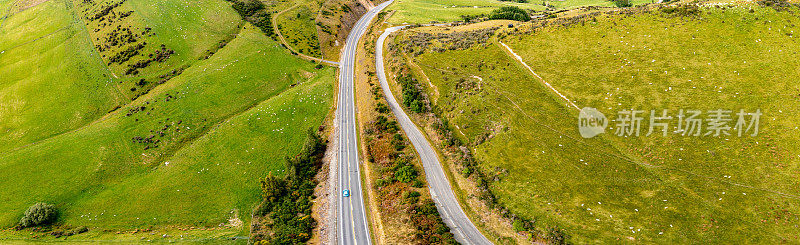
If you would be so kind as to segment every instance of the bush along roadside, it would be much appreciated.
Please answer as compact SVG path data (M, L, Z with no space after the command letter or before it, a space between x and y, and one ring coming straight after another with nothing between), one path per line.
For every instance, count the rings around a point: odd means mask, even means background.
M305 244L312 236L312 231L316 223L311 214L314 189L317 184L314 177L320 169L327 142L320 137L313 129L309 129L307 140L300 153L292 157L286 157L286 174L282 179L271 174L261 181L261 187L263 200L253 213L251 228L251 242L258 244Z
M484 203L487 207L512 223L512 228L532 241L554 244L569 244L568 235L560 228L556 226L547 226L537 225L536 219L528 219L513 212L499 203L490 186L492 182L499 181L499 176L486 174L479 166L478 162L473 156L468 146L458 138L454 136L447 118L441 116L443 112L434 104L430 103L424 92L421 96L408 96L413 101L406 101L406 95L401 103L409 110L414 112L432 127L435 138L441 141L440 149L444 152L445 161L452 161L456 167L455 171L476 185L478 192L476 197ZM404 89L421 89L408 66L401 57L400 62L392 62L400 65L394 68L398 81ZM409 104L418 103L425 105L430 109L423 111L415 111ZM396 55L401 51L390 49L393 45L389 45L390 51ZM414 86L402 85L407 82Z
M373 96L371 100L367 99L367 108L375 112L364 113L365 117L363 128L366 154L369 166L372 192L376 198L373 199L376 203L385 235L386 243L421 244L457 244L454 237L449 228L442 220L440 214L427 191L426 184L422 175L422 169L408 140L401 130L385 100L383 93L379 86L374 72L367 72L369 89ZM420 97L425 95L418 90L408 90L413 92L406 93L406 98L414 98L419 102L425 101ZM419 110L427 111L429 107L424 104L417 104L415 108ZM372 40L368 40L367 43L375 43L376 35L371 35ZM374 59L374 54L370 53L368 59ZM413 83L408 83L409 89L414 87Z
M404 75L396 79L402 88L402 101L404 106L408 108L412 111L416 113L424 113L430 111L430 107L427 102L428 101L418 83L416 79L413 78L409 75Z
M375 110L379 114L365 126L368 160L373 163L373 171L377 176L373 186L380 199L378 205L384 215L389 216L408 216L403 219L414 228L413 234L409 234L412 244L457 244L448 226L441 220L440 215L431 199L427 197L423 198L421 192L426 187L420 175L421 171L415 163L413 148L408 145L408 141L401 131L396 121L392 119L391 112L381 98L377 96ZM372 93L380 93L374 89Z

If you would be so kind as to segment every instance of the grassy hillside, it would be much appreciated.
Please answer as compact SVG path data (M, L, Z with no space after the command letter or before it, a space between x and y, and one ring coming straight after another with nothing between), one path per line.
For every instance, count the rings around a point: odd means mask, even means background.
M490 185L500 203L526 218L534 220L540 232L552 227L561 227L573 242L590 243L632 240L643 242L682 242L693 240L720 242L770 243L800 239L793 230L800 222L800 191L797 180L800 152L794 146L800 133L795 124L800 103L800 89L795 82L798 78L798 44L792 33L800 31L795 25L800 19L794 14L749 5L735 8L705 8L696 16L677 16L656 10L650 13L590 17L571 22L570 26L555 25L537 28L528 34L516 34L502 39L537 73L577 105L598 108L613 120L621 109L668 110L674 115L681 109L753 111L759 108L763 113L758 137L692 137L679 135L630 137L614 137L615 122L610 122L605 135L590 139L582 139L576 130L577 111L566 106L563 100L546 87L497 43L476 46L466 50L424 54L414 59L430 80L429 94L462 140L471 148L485 173L494 181ZM648 122L643 122L643 136L647 131Z
M614 7L613 1L601 0L574 0L552 1L540 1L532 0L525 3L519 3L515 1L483 0L446 0L442 1L424 0L398 0L387 9L397 11L388 21L395 24L410 23L429 23L433 21L440 22L448 22L460 20L462 15L487 15L491 12L499 7L508 6L516 6L525 9L529 9L537 11L543 11L549 7L554 10L558 10L571 9L583 6L595 6ZM632 4L652 3L648 0L633 0Z
M62 1L50 1L22 12L6 12L14 1L7 1L0 7L4 14L14 14L0 20L0 79L0 148L0 152L5 152L84 125L103 115L118 105L126 103L127 97L118 90L117 83L111 80L111 72L94 49L83 26L74 19L67 5Z
M321 57L321 51L317 33L317 27L315 21L317 11L313 11L307 5L300 5L282 13L277 19L279 29L284 36L287 37L287 42L300 53L315 57Z
M275 26L284 38L287 45L296 52L312 57L333 61L338 61L340 52L350 28L366 10L359 1L349 0L277 0L273 1L263 1L267 9L272 12Z
M260 200L259 180L271 172L280 176L284 167L284 158L300 151L307 129L319 127L332 104L333 68L314 69L313 64L295 57L252 25L243 23L225 1L203 1L190 4L177 0L151 1L128 0L114 8L113 15L134 11L117 26L156 34L139 35L133 44L148 42L131 60L146 60L152 58L146 53L173 50L168 58L141 69L137 74L124 75L128 62L110 64L106 63L119 47L97 52L108 43L102 30L94 33L91 21L84 30L81 21L113 1L91 6L62 1L50 1L11 15L2 27L0 72L19 79L0 81L4 87L29 86L23 90L3 89L0 94L2 109L10 112L0 114L4 134L19 135L17 140L9 140L0 156L0 211L0 227L12 227L26 208L36 202L54 203L60 211L59 224L107 229L132 229L146 227L208 227L226 224L245 233L251 210ZM19 39L6 37L20 32L45 35L34 44L23 44ZM34 18L61 18L66 27L58 32ZM12 122L37 129L26 130L11 128ZM38 115L23 110L50 109ZM33 67L47 72L30 71L19 67ZM20 103L17 107L7 107L9 101ZM36 43L53 42L50 47ZM81 78L95 74L94 80Z
M112 110L129 102L193 63L204 53L217 48L220 41L228 39L239 30L241 22L230 7L218 1L203 1L187 5L178 0L150 1L123 1L119 0L104 2L61 0L43 2L37 5L23 5L32 1L9 1L1 6L7 16L0 29L3 36L0 40L0 87L0 115L7 115L0 118L0 152L16 149L77 128L90 123Z

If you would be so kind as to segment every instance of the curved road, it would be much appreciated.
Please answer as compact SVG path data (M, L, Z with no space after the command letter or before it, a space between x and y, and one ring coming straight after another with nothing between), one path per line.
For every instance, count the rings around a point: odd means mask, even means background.
M452 230L457 241L463 244L492 244L475 226L469 219L461 208L439 161L437 154L425 137L399 105L392 94L386 78L384 69L383 52L385 40L389 34L403 28L404 26L388 28L379 38L376 45L376 71L379 81L388 103L392 111L395 115L399 123L421 158L431 194L434 201L444 221Z
M337 234L338 244L371 244L371 238L369 232L363 198L359 168L358 145L356 127L354 91L354 72L355 58L358 42L364 34L373 18L383 9L393 2L390 0L370 10L360 18L349 34L340 61L339 93L336 117L338 141L337 164L339 193L335 193L338 197ZM344 197L341 191L347 188L350 192L350 197Z

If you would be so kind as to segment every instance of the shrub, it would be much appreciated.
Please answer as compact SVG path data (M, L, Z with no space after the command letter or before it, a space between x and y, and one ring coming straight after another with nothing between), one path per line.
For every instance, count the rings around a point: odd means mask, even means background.
M493 11L489 16L489 19L501 19L521 21L527 21L531 20L530 15L524 10L518 7L512 6L507 7L502 7Z
M386 104L382 103L379 102L376 107L375 110L380 113L387 113L391 110L390 109Z
M415 191L409 191L403 193L403 199L404 199L406 203L411 203L409 204L417 203L421 195L419 192Z
M522 221L519 219L515 220L514 221L512 224L514 231L519 232L525 231L524 225Z
M412 221L417 227L417 232L416 237L421 240L420 244L458 244L455 240L450 230L439 217L441 217L432 200L428 199L422 201L422 203L411 206L416 212L412 212Z
M401 85L402 89L403 105L407 107L412 111L416 113L422 113L427 111L427 107L426 107L424 102L425 98L422 93L421 89L417 86L417 82L409 75L403 75L398 79L398 83Z
M464 167L461 172L464 177L466 178L470 176L472 174L473 170L471 167Z
M391 143L395 149L395 150L400 151L404 149L406 145L405 146L405 141L400 133L395 133L391 141Z
M700 12L699 8L695 5L681 5L679 6L662 8L661 11L668 14L680 16L691 16L699 14Z
M375 183L375 187L378 188L380 188L387 185L388 183L389 185L389 181L388 181L384 179L377 179Z
M277 38L276 32L272 29L271 18L271 13L266 9L265 5L261 1L255 0L226 0L232 3L233 9L245 20L260 28L265 34L273 39Z
M376 129L381 132L391 133L395 133L399 130L399 126L397 126L397 122L395 121L391 121L384 116L383 115L379 115L376 119L374 123L375 129Z
M613 2L615 6L622 8L629 7L633 6L630 0L614 0Z
M395 172L394 176L396 180L404 183L408 183L414 181L418 175L417 171L414 167L410 165L406 165L406 166L401 167Z
M763 7L769 7L773 8L778 11L783 10L791 6L791 2L790 4L787 0L758 0L758 4Z
M27 209L22 218L19 222L19 227L23 228L36 226L48 224L53 221L54 221L57 215L57 211L54 205L45 203L37 203Z
M286 159L287 173L282 179L275 177L271 174L261 181L263 199L262 203L254 213L254 221L251 239L254 243L265 240L268 244L303 244L311 238L312 230L317 223L311 215L312 201L314 189L317 183L314 178L322 163L322 156L326 148L325 141L310 128L307 140L300 153Z
M88 232L88 228L85 226L81 226L76 228L71 231L72 234L79 234L83 233Z
M463 21L468 23L471 22L481 19L485 17L485 15L462 15L460 16Z
M282 196L285 189L285 181L276 177L270 172L268 176L261 181L262 196L266 202L272 203L278 200Z
M547 240L548 240L550 244L565 244L569 243L567 241L568 237L567 236L562 230L557 227L552 227L548 229L547 234Z

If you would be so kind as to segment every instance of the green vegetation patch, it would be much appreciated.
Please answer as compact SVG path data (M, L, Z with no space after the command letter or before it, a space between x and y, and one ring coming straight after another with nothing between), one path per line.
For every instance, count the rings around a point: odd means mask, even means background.
M526 11L517 7L512 6L510 7L502 7L495 10L489 15L489 19L501 19L510 20L523 21L527 21L531 20L530 14Z
M218 43L239 31L241 22L229 6L218 2L205 2L187 5L178 0L146 1L136 0L88 1L46 1L25 9L5 12L15 1L0 4L3 16L0 31L4 37L0 43L0 104L0 153L16 150L42 142L50 138L90 124L110 112L124 105L177 75L194 62L201 53L217 47Z
M628 137L614 136L615 122L610 122L606 134L590 139L583 139L576 129L577 111L566 106L564 100L546 87L499 44L480 45L467 50L423 54L416 59L433 85L435 107L448 119L455 133L473 152L488 180L497 202L534 223L533 229L519 225L520 230L528 230L541 239L558 240L562 234L549 232L561 228L569 241L580 243L605 243L626 240L641 242L682 242L691 241L767 243L800 241L794 227L800 224L800 189L796 175L800 168L800 151L795 147L800 131L796 125L800 104L800 88L797 84L798 42L793 34L800 31L800 18L790 12L748 7L702 7L697 15L685 16L659 11L626 15L600 16L574 21L568 27L554 26L531 30L531 34L516 34L503 39L539 75L577 105L597 108L613 120L622 109L658 110L667 109L674 114L680 109L762 111L758 137L693 137L681 135Z
M9 151L84 125L103 115L126 100L125 96L117 90L115 83L111 79L111 73L94 50L82 26L74 21L66 5L58 1L50 1L10 16L4 19L0 32L5 37L0 40L0 98L0 152L5 153ZM6 6L0 6L3 11Z
M403 23L416 24L420 24L434 22L449 22L462 20L464 16L489 16L491 12L501 7L518 7L522 9L539 11L548 10L561 10L572 9L584 6L596 6L611 7L615 6L612 1L604 0L575 0L553 1L511 1L489 0L446 0L442 1L436 0L397 0L387 9L397 11L389 20L389 22L399 24ZM654 2L650 0L634 0L630 2L634 5L649 3Z
M321 56L320 44L317 35L317 26L315 22L316 12L311 10L308 6L302 5L281 14L277 20L279 29L286 39L286 40L297 52L311 56L320 58Z
M38 144L0 156L0 175L7 181L2 184L0 225L8 227L16 223L29 205L40 201L55 204L60 214L57 223L93 227L128 229L155 226L178 225L207 227L225 225L245 230L251 211L260 200L258 180L270 173L283 174L283 158L298 153L306 136L302 134L307 128L319 126L331 105L334 71L330 69L315 70L312 64L295 58L253 26L247 25L239 36L207 60L200 61L179 75L128 105L89 125Z

